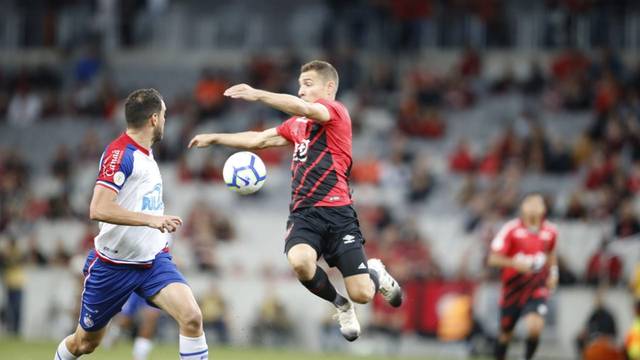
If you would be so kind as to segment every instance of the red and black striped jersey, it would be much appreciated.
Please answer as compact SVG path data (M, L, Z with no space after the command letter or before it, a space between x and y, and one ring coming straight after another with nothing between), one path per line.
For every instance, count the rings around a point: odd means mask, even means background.
M292 212L305 207L325 207L351 205L352 201L349 186L349 179L352 162L352 138L351 119L345 106L341 102L325 99L321 99L316 102L324 105L330 113L330 120L322 123L303 117L291 117L276 128L279 135L287 139L295 145L291 166L292 176L292 192L290 209Z
M536 231L527 228L520 219L514 219L503 226L491 243L491 250L508 257L526 259L533 262L542 256L545 260L556 246L557 232L556 226L547 221L543 222L541 227ZM538 271L527 273L521 273L511 267L507 267L502 270L502 290L500 302L504 308L515 304L522 306L530 299L547 298L549 293L546 283L550 267L546 265Z

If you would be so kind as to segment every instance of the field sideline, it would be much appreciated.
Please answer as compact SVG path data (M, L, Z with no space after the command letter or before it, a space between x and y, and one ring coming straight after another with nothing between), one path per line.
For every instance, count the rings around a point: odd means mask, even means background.
M403 360L451 360L442 358L428 357L372 357L333 353L306 353L301 351L246 348L234 348L227 347L210 349L209 358L213 360L217 359L224 360L297 360L301 359L310 360L380 360L384 359ZM8 360L52 360L57 343L51 342L28 342L6 338L1 338L0 343L0 358ZM100 348L93 354L81 357L81 359L96 360L131 359L132 343L121 342L111 350ZM149 360L178 360L177 346L159 345L154 348Z

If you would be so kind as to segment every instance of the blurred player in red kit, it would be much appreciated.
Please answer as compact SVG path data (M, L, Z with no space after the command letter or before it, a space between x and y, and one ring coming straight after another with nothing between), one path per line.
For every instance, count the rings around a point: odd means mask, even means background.
M510 221L503 226L491 243L491 253L488 260L489 266L502 268L502 290L500 300L500 332L495 351L495 359L502 360L506 358L507 349L516 323L522 317L526 323L528 334L526 342L525 359L532 359L539 342L539 338L544 326L544 316L547 311L546 300L557 284L558 274L556 252L557 228L545 219L546 207L542 194L532 193L523 198L520 209L520 217Z

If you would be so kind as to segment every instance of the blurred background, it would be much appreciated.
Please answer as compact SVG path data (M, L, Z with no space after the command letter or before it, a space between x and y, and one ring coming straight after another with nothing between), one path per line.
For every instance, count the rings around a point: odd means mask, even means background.
M185 225L174 237L172 253L202 305L210 345L288 347L314 351L329 349L360 354L394 354L459 358L490 353L498 325L498 274L484 266L490 240L505 221L516 215L518 198L527 191L542 191L548 201L550 219L559 225L560 287L552 297L539 358L579 358L580 347L599 337L621 348L634 320L634 296L640 296L636 267L640 262L640 2L629 0L553 0L537 1L475 0L274 0L270 1L122 0L0 0L0 339L51 340L52 345L75 328L84 259L98 228L88 220L88 206L103 148L124 129L123 100L135 88L154 87L163 94L168 107L164 141L153 150L164 177L166 212L185 218ZM278 125L287 116L260 105L225 99L221 92L238 81L272 91L296 94L300 64L316 58L330 61L340 73L339 99L350 109L354 130L352 186L369 257L381 257L406 290L406 305L395 311L382 302L356 308L365 330L358 342L345 343L331 318L332 308L297 284L282 252L288 206L290 148L260 151L270 173L265 187L254 196L238 197L221 183L221 168L231 149L186 150L189 139L198 132L258 130ZM156 341L174 344L178 330L169 318L162 318ZM339 273L332 270L329 275L342 287Z

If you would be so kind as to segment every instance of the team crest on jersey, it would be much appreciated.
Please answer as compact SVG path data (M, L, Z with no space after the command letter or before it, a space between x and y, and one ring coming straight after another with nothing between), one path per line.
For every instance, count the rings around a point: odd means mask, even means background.
M540 238L543 240L548 241L552 239L552 234L548 231L542 231L540 234Z
M309 141L307 138L300 143L296 143L294 151L293 160L295 161L302 162L306 162L308 153Z
M83 317L83 323L86 327L90 328L94 326L94 321L92 320L91 315L87 314Z
M145 194L143 197L142 211L148 210L152 211L156 211L164 209L164 205L162 199L162 185L159 183L155 185L153 190Z

